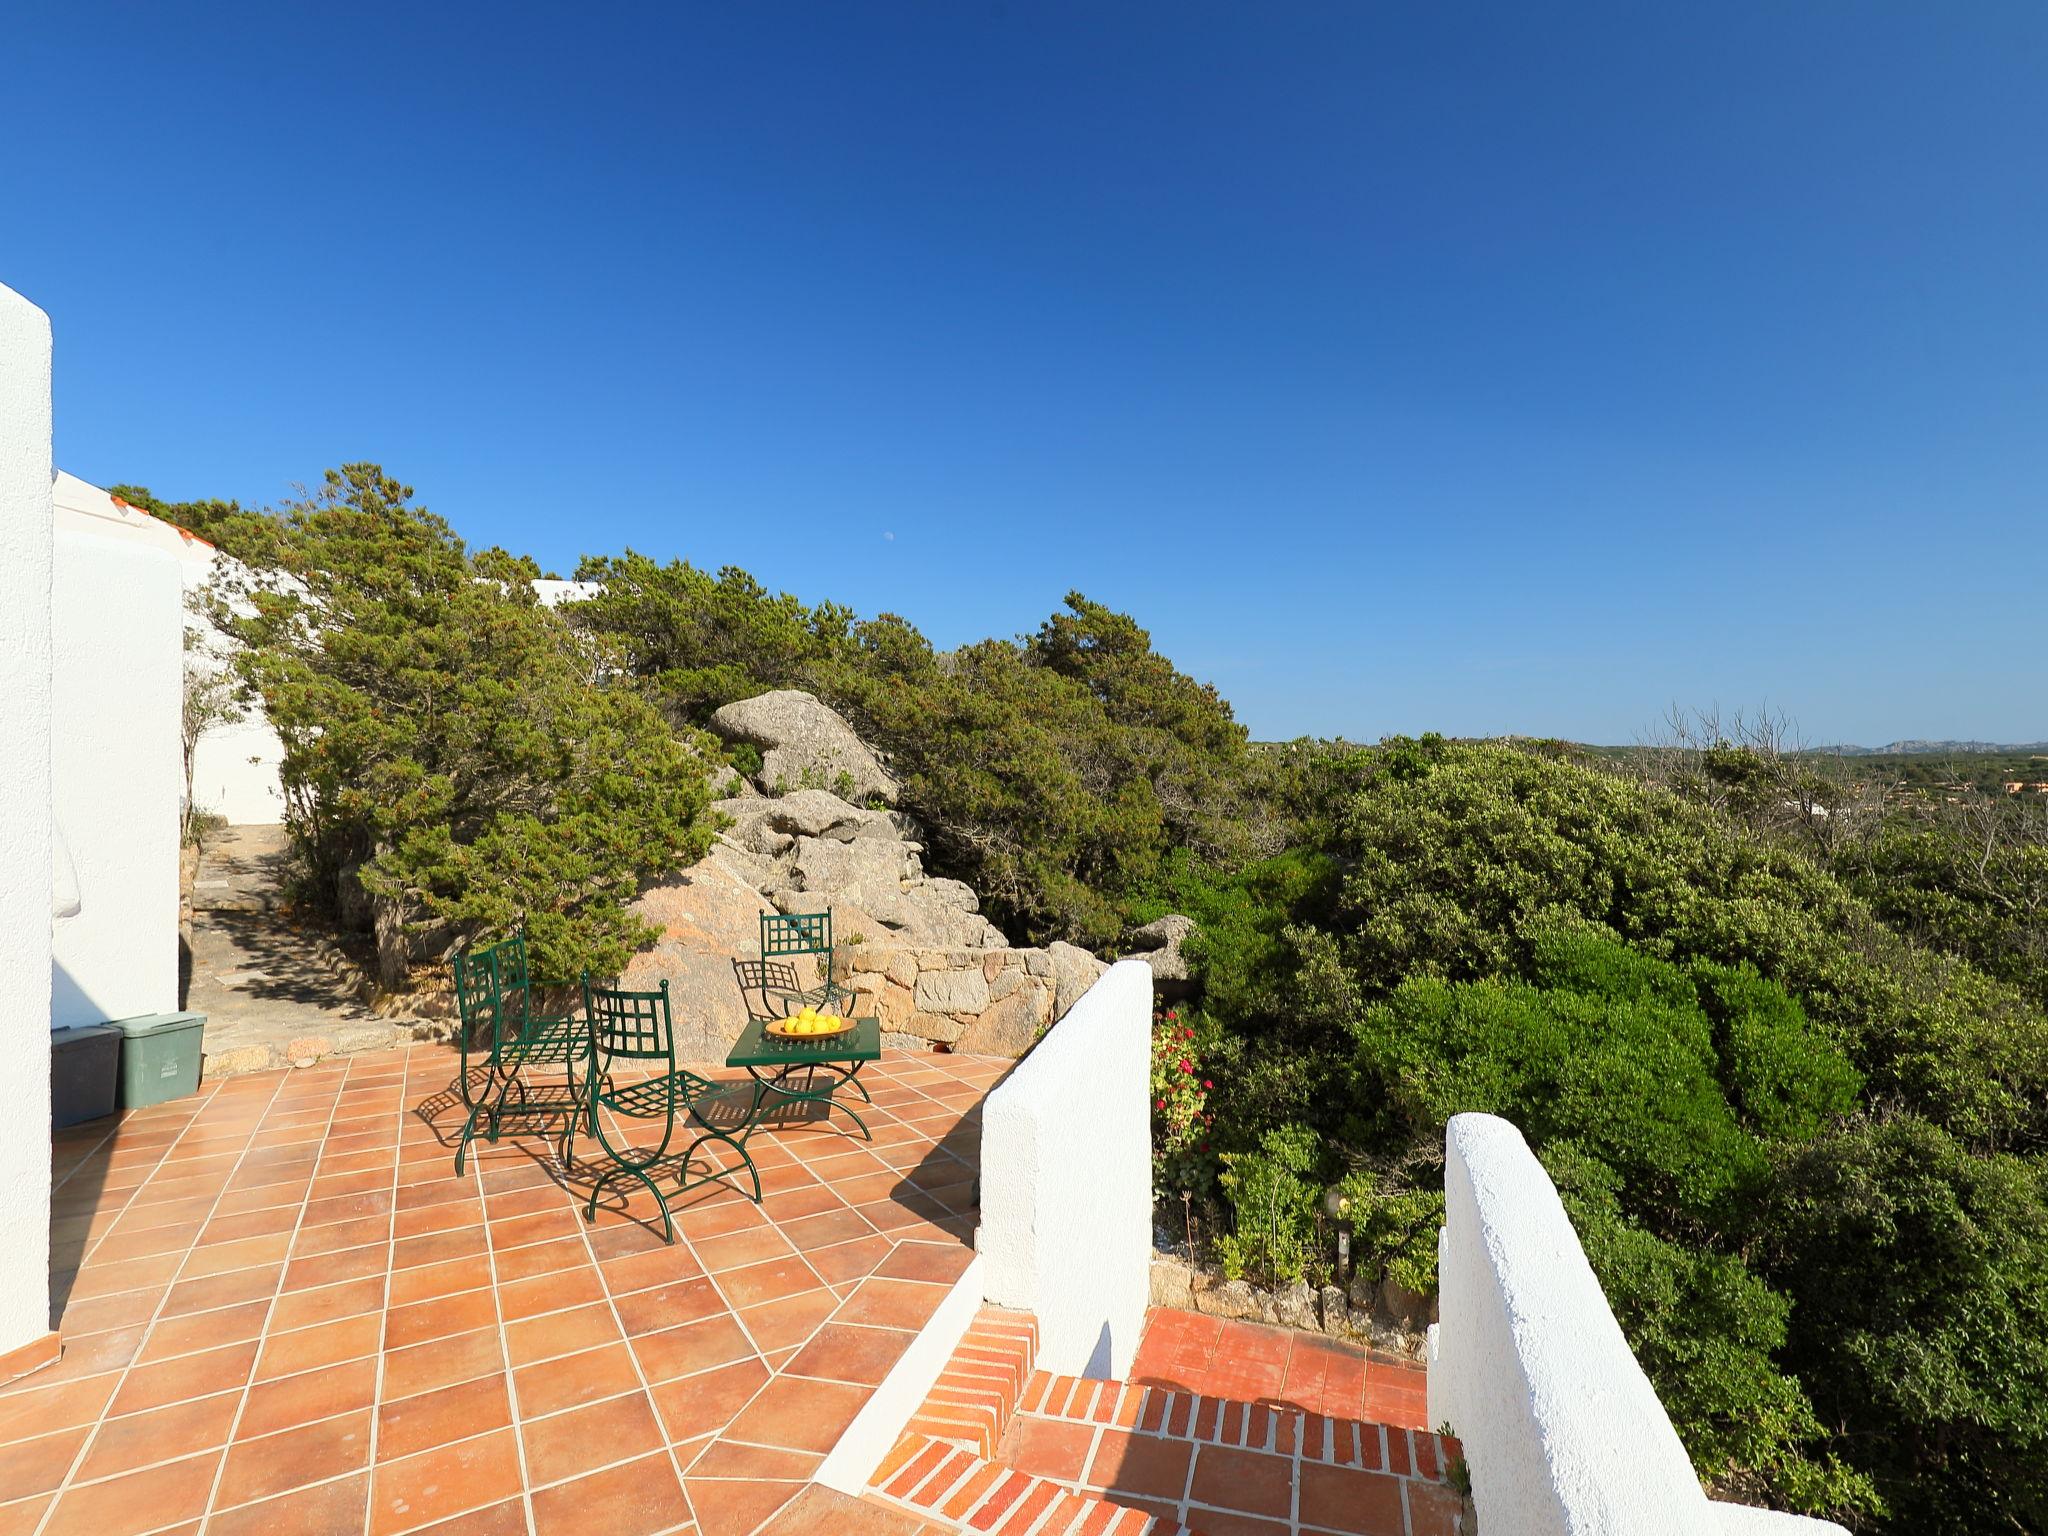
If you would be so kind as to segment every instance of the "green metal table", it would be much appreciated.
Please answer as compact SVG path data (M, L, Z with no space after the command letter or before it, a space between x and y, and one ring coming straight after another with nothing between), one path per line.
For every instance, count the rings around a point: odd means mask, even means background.
M862 1065L881 1057L880 1024L876 1017L857 1019L852 1031L821 1038L787 1038L766 1033L767 1020L755 1019L747 1025L726 1057L726 1066L745 1068L755 1084L745 1132L739 1139L742 1147L762 1122L767 1101L818 1102L841 1108L856 1123L865 1139L873 1139L868 1127L850 1105L835 1097L849 1088L871 1104L867 1088L857 1080Z

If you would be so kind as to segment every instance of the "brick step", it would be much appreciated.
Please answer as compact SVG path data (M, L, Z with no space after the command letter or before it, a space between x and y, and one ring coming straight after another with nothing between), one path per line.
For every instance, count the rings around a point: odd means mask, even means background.
M906 1430L906 1435L956 1445L984 1459L992 1456L1029 1381L1033 1380L1037 1338L1036 1319L1031 1314L983 1307Z
M1440 1482L1460 1453L1457 1442L1421 1429L1325 1416L1278 1404L1224 1399L1162 1386L1083 1379L1033 1372L1013 1410L1028 1416L1107 1425L1140 1433L1221 1446L1299 1456L1302 1460Z
M1188 1536L1200 1535L1173 1521L1077 1492L1058 1482L1017 1471L947 1441L906 1433L879 1469L869 1492L927 1518L948 1522L957 1531L999 1536Z

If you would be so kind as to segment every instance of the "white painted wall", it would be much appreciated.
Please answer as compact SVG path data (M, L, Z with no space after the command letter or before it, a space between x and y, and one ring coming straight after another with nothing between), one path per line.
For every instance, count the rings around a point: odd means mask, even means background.
M276 824L282 821L283 801L278 769L282 756L282 744L259 708L205 733L195 751L192 796L200 810L221 816L231 824ZM243 570L203 539L116 498L100 488L62 471L56 477L54 496L57 530L91 533L166 554L176 561L181 585L188 601L220 572L239 573ZM235 644L188 608L182 622L197 643L192 653L195 665L217 671L225 668ZM64 635L59 631L59 650L64 649Z
M177 1008L178 829L183 774L179 741L184 618L179 564L171 553L141 542L63 526L55 532L52 793L55 817L76 874L80 912L56 928L49 1024L61 1028Z
M1040 1327L1038 1367L1057 1374L1121 1378L1131 1367L1148 1302L1151 1210L1149 1081L1152 975L1143 961L1125 960L1111 967L985 1101L981 1175L982 1224L978 1237L989 1302L1035 1313Z
M1446 1220L1439 1239L1439 1323L1430 1329L1428 1392L1430 1422L1450 1425L1463 1442L1480 1529L1501 1536L1733 1536L1734 1532L1838 1533L1838 1525L1712 1503L1706 1498L1678 1435L1626 1342L1548 1176L1514 1125L1491 1115L1453 1116L1446 1131Z
M7 1084L7 1112L0 1115L0 1356L29 1344L48 1333L49 1089L53 841L51 811L51 666L52 502L51 330L46 315L15 293L0 286L0 571L6 574L6 598L0 602L0 877L0 1083Z

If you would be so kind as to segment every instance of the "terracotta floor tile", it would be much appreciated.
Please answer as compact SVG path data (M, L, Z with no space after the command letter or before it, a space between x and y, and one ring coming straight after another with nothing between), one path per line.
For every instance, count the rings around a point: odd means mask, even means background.
M498 1303L502 1315L508 1324L530 1317L607 1300L608 1293L599 1270L595 1265L587 1264L517 1281L501 1283L497 1290Z
M220 1447L227 1442L242 1398L240 1391L229 1391L190 1401L178 1402L128 1416L108 1419L99 1424L77 1475L77 1482L93 1481L157 1462L179 1458Z
M387 1279L379 1274L325 1287L284 1293L276 1298L269 1320L270 1331L281 1333L383 1309Z
M640 1384L632 1355L622 1342L518 1368L513 1373L519 1411L523 1419L540 1416L637 1389Z
M717 1286L710 1278L698 1276L615 1297L614 1304L627 1333L634 1336L671 1327L724 1312L725 1305Z
M108 1409L113 1414L131 1413L245 1386L259 1349L255 1340L130 1369Z
M379 1362L374 1355L347 1361L335 1366L255 1383L249 1390L237 1431L242 1438L252 1438L372 1406L376 1397Z
M959 1278L974 1258L973 1250L963 1245L907 1242L899 1244L875 1272L879 1277L928 1282L950 1285Z
M394 1461L379 1463L372 1476L369 1531L375 1536L393 1536L516 1496L522 1485L516 1438L507 1428Z
M653 1386L652 1395L671 1440L678 1443L723 1429L756 1395L769 1378L766 1366L752 1358Z
M393 1273L389 1281L389 1305L395 1307L491 1285L493 1281L491 1262L486 1255L474 1255L440 1264L424 1266Z
M512 1424L508 1376L503 1371L407 1398L382 1402L378 1409L378 1461L399 1459Z
M395 1400L504 1370L506 1365L498 1329L491 1327L385 1353L384 1360L384 1382L382 1394L387 1400Z
M820 1288L825 1283L800 1255L790 1254L784 1257L717 1273L714 1277L718 1290L732 1307L745 1308Z
M1187 1497L1209 1506L1269 1517L1285 1517L1291 1514L1295 1480L1293 1459L1278 1455L1206 1444L1198 1449Z
M528 1473L536 1488L577 1476L624 1459L663 1450L667 1441L647 1394L639 1391L597 1402L548 1417L527 1419L522 1426Z
M45 1512L54 1501L53 1495L43 1494L20 1500L10 1500L0 1504L0 1536L35 1536Z
M553 1273L589 1262L590 1254L580 1236L497 1252L495 1259L498 1280L502 1283Z
M806 1259L828 1284L864 1280L891 1255L897 1245L889 1237L878 1235L806 1251Z
M631 1341L631 1348L649 1382L658 1382L754 1357L754 1346L739 1322L728 1313L722 1312L679 1327L640 1335Z
M498 1325L499 1315L495 1294L489 1288L461 1292L391 1309L384 1317L383 1349L390 1351Z
M378 1353L384 1321L378 1314L367 1313L285 1333L273 1333L266 1338L256 1369L256 1380L268 1380L305 1371L322 1369Z
M515 1367L624 1340L609 1300L563 1311L554 1312L508 1325L504 1331L511 1362Z
M921 1329L936 1310L947 1292L937 1286L909 1281L875 1278L864 1281L834 1316L837 1321L916 1330Z
M221 1453L209 1452L99 1482L74 1485L61 1495L43 1527L46 1536L131 1536L200 1516L205 1509Z
M255 1439L239 1439L230 1446L221 1471L215 1502L224 1508L268 1498L311 1484L367 1468L370 1461L372 1415L368 1408Z
M674 1530L690 1519L690 1510L667 1454L658 1454L601 1471L532 1494L534 1536L575 1536L576 1532L603 1531L609 1536L654 1536Z
M817 1452L828 1452L840 1434L872 1393L867 1387L778 1376L764 1387L725 1431L730 1438L753 1444Z
M416 1536L528 1536L529 1529L525 1501L521 1497L420 1528Z
M78 1452L91 1432L88 1427L81 1426L0 1446L0 1487L8 1498L51 1492L62 1484Z
M183 1280L169 1288L160 1315L167 1318L205 1312L240 1303L268 1299L278 1291L285 1269L285 1265L277 1264L197 1279Z
M610 1291L617 1296L702 1274L702 1267L689 1246L679 1243L674 1245L663 1245L603 1261L599 1265L600 1272Z
M771 1224L743 1228L736 1231L692 1239L692 1245L704 1269L714 1274L751 1265L789 1257L794 1251L790 1238Z
M1138 1435L1119 1430L1103 1429L1086 1477L1086 1484L1092 1488L1143 1496L1179 1498L1186 1485L1192 1447L1185 1441Z
M1366 1536L1403 1536L1405 1526L1400 1479L1386 1474L1303 1462L1300 1468L1298 1513L1301 1523Z
M1078 1484L1086 1467L1095 1436L1093 1425L1021 1416L1011 1423L1000 1451L1000 1460L1024 1473Z
M839 1304L839 1298L829 1290L818 1289L742 1310L737 1316L757 1345L764 1353L776 1352L805 1342L828 1319Z
M688 1479L690 1502L697 1516L703 1536L745 1536L791 1502L802 1490L803 1484Z
M821 1327L795 1355L787 1368L794 1375L877 1386L916 1336L908 1331L830 1323Z
M218 1505L206 1524L210 1536L286 1536L290 1533L339 1533L360 1531L365 1527L370 1478L366 1472L223 1512Z

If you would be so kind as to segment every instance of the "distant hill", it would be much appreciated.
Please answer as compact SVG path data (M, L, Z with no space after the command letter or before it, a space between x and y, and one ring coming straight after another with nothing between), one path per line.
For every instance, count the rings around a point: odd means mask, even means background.
M1996 743L1976 741L1910 739L1897 741L1878 747L1843 744L1808 748L1809 752L1851 756L1898 756L1911 755L2048 754L2048 742L2016 743Z

